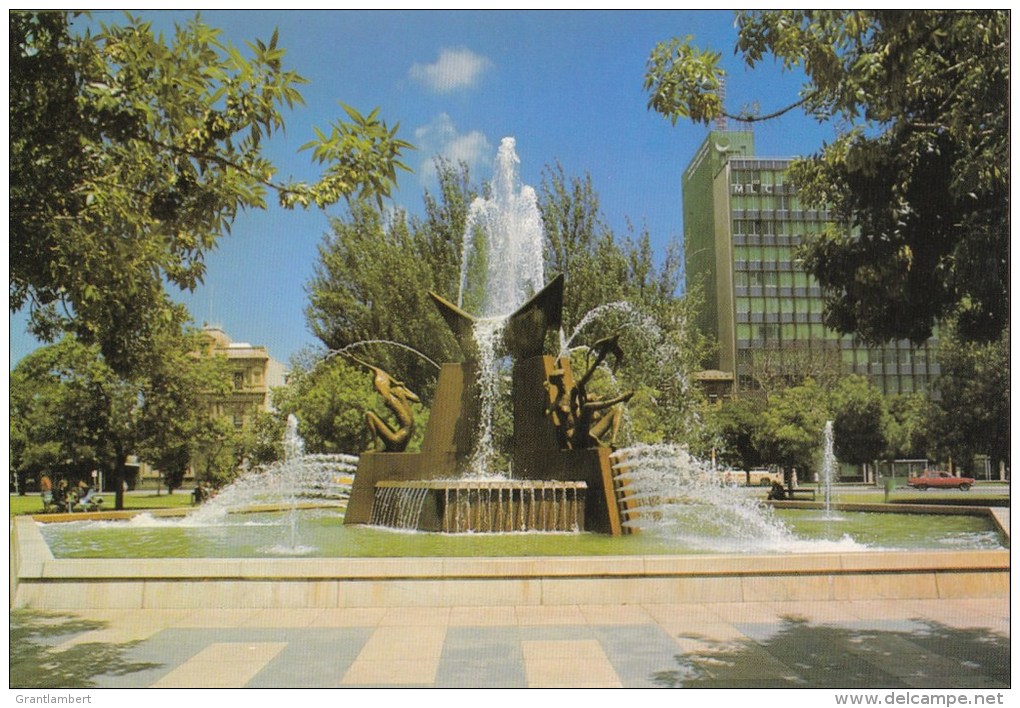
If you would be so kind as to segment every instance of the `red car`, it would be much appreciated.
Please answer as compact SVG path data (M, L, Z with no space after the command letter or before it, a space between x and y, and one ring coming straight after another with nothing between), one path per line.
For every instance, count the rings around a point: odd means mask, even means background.
M925 470L920 476L910 478L906 481L908 485L922 491L930 488L958 488L962 491L969 490L973 485L975 480L967 477L956 477L945 471Z

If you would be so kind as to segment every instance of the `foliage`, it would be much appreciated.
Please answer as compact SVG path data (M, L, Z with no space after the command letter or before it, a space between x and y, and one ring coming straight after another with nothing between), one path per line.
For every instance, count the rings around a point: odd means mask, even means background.
M571 347L589 347L602 338L618 334L625 356L608 389L592 391L610 397L632 389L636 394L628 404L627 426L623 430L625 442L695 441L698 436L700 391L691 385L690 374L698 368L708 343L691 324L694 301L678 295L682 273L682 258L676 241L670 244L660 265L655 260L648 231L619 237L606 225L590 177L568 177L560 165L546 168L538 194L546 242L546 271L565 275L563 327Z
M207 416L196 430L192 443L192 463L195 474L196 482L215 488L223 487L233 481L239 474L243 460L239 455L242 432L235 427L232 421L223 416Z
M24 431L19 458L12 459L12 467L44 472L73 482L88 479L88 469L100 467L108 470L110 479L121 481L128 452L136 441L141 413L138 401L143 393L129 382L118 378L100 357L97 347L84 346L72 337L66 337L59 342L36 351L24 359L12 373L12 417L43 422L42 426ZM122 492L118 489L117 508L122 508Z
M240 432L238 456L241 460L241 464L246 464L251 467L267 465L282 459L284 455L283 442L286 424L285 416L260 410L255 410Z
M706 424L720 440L716 452L716 459L720 464L736 469L748 470L762 467L771 462L763 457L755 442L763 436L758 430L762 423L762 413L765 407L765 400L759 397L743 397L729 400L718 406L713 406L706 417Z
M435 385L439 371L432 362L454 361L460 358L456 342L428 295L430 290L450 299L456 293L459 274L459 247L473 193L468 186L466 168L439 163L439 197L425 194L425 217L409 219L402 211L385 217L375 205L362 201L352 204L347 219L333 219L331 232L320 246L314 275L307 287L310 300L305 312L311 329L330 351L344 350L386 370L403 381L419 396L429 396ZM411 347L431 361L403 347Z
M546 273L565 275L563 323L580 358L600 338L619 333L626 357L613 376L598 376L590 392L611 397L634 389L623 432L627 441L691 440L696 434L698 392L689 385L688 372L695 369L705 343L695 329L687 326L690 303L679 297L681 257L674 243L660 265L655 260L648 232L619 238L605 225L590 177L569 179L559 166L546 170L538 198L546 239ZM426 294L430 289L451 300L459 290L461 246L471 202L483 191L472 186L466 168L439 163L439 196L425 195L425 218L417 219L398 213L384 217L372 203L352 203L347 219L334 221L333 230L320 248L320 257L309 291L307 315L311 329L328 348L368 360L408 383L424 401L430 400L438 373L432 364L392 343L413 347L436 362L460 360L458 345ZM329 446L327 435L364 426L337 422L336 395L352 386L342 368L324 367L304 389L300 383L292 394L296 400L319 389L319 381L338 390L317 392L304 415L323 423L316 445ZM497 410L496 437L510 435L504 411ZM548 342L547 351L558 352L560 341ZM390 345L356 343L388 340ZM586 366L580 359L574 367L582 371Z
M85 345L69 334L58 343L40 348L21 361L11 374L12 440L12 468L24 474L46 472L70 481L87 480L90 469L105 468L117 491L116 508L123 508L123 487L127 455L140 453L147 461L165 466L167 487L176 488L208 418L201 402L203 394L227 383L222 368L205 365L191 356L196 341L194 336L180 336L178 325L166 327L157 340L159 350L146 356L146 369L129 378L118 375L106 362L97 345Z
M295 415L299 422L299 433L304 441L306 453L340 453L353 454L368 449L373 443L365 419L365 411L373 411L386 421L392 418L372 386L372 373L365 368L335 355L323 361L318 359L302 362L299 358L292 362L292 369L288 386L275 391L273 401L282 416ZM414 405L416 428L409 449L416 449L420 444L428 416L418 405Z
M649 107L675 122L681 118L707 124L722 114L748 122L773 118L798 107L818 120L835 122L843 134L791 169L803 203L830 209L840 226L807 239L804 264L824 288L826 325L876 344L895 338L925 341L937 323L955 314L963 340L994 341L1008 323L1008 310L1009 76L1009 12L1002 10L788 10L738 12L737 52L752 69L770 53L785 70L802 70L808 79L795 103L764 116L727 114L719 95L724 73L718 53L695 49L690 38L662 43L651 53L645 79Z
M366 117L345 106L348 121L336 124L304 146L325 171L316 184L274 181L275 167L263 153L269 138L284 128L282 109L300 105L302 77L285 67L277 36L248 43L247 54L221 39L219 31L195 19L177 28L170 42L139 19L127 15L124 26L100 24L96 30L71 30L69 12L10 12L10 305L12 312L28 308L33 333L50 342L62 331L74 332L83 343L99 343L106 364L123 376L144 365L139 354L151 349L161 327L175 317L164 285L190 290L203 280L205 257L241 210L267 208L266 193L274 191L283 207L326 205L351 196L388 196L403 153L409 146L372 112Z
M199 333L192 331L178 339L165 339L158 358L145 377L145 388L159 394L147 396L143 415L139 424L139 436L133 452L160 472L167 487L171 492L180 487L187 472L200 452L196 447L196 442L210 426L208 400L210 396L221 397L227 394L231 386L226 359L221 356L213 357L195 356L202 346Z
M1005 330L998 341L985 344L963 341L958 337L955 329L950 327L945 332L940 345L939 356L942 372L936 384L938 396L930 423L933 433L933 447L942 457L951 458L967 469L976 454L989 454L995 468L1000 462L1010 463L1010 361L1009 328Z
M835 455L840 462L852 464L866 464L878 459L887 446L886 432L887 426L887 404L880 390L864 376L854 375L841 379L830 394L830 413L833 424Z
M753 433L754 444L765 460L789 468L797 468L801 480L806 479L806 472L814 468L823 443L822 436L826 421L829 417L826 395L813 380L809 379L800 385L783 389L771 398L767 407L762 411L760 424Z
M887 403L888 413L886 428L886 436L888 445L884 458L889 459L927 459L932 457L933 446L932 441L931 422L936 410L935 405L926 393L919 392L911 394L892 396Z

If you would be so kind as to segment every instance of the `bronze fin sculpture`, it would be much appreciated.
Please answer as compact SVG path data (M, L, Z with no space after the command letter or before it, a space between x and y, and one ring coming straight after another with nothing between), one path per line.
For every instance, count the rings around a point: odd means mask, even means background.
M559 274L510 317L505 328L503 340L507 349L514 359L521 360L542 354L546 332L551 329L557 330L561 327L564 279L563 274Z

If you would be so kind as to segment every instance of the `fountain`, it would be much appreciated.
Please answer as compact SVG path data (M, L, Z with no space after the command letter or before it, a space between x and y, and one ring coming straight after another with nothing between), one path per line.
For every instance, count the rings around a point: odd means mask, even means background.
M432 292L431 297L461 346L463 361L443 364L420 452L408 453L389 444L361 456L345 518L345 524L390 524L433 531L584 530L618 535L627 532L620 518L626 504L605 437L619 427L620 407L630 395L603 401L587 395L585 387L596 367L610 357L623 357L615 337L596 344L596 363L580 377L574 377L569 357L545 353L546 334L560 332L564 278L561 274L544 284L541 223L534 191L519 184L513 139L507 139L501 144L491 198L478 198L471 208L465 235L461 284L457 305ZM507 470L497 470L493 431L494 411L499 402L502 365L509 359L513 429ZM404 429L410 426L409 409L378 383L376 387ZM467 299L476 303L481 315L474 316L461 309ZM467 282L472 271L482 274L481 287ZM370 419L372 430L386 437L375 420ZM488 257L478 264L477 251Z
M383 519L401 519L400 525L431 531L582 530L622 534L609 447L583 438L596 424L591 406L582 400L584 377L575 382L569 360L542 353L546 332L559 330L563 280L559 275L507 318L476 319L434 292L431 296L465 350L465 361L443 364L420 452L370 451L360 457L345 517L345 524L384 523ZM510 359L513 429L508 471L497 474L492 468L492 413L496 388L487 382L499 377L497 363L505 355ZM567 420L557 420L557 400L573 396L578 425L572 427L573 439L563 436ZM481 344L474 335L481 330L487 335ZM611 420L605 411L598 420ZM610 355L609 343L602 358Z
M564 277L545 279L538 256L542 251L533 191L518 187L513 141L503 141L491 199L475 202L465 243L464 274L456 304L433 292L432 299L461 346L461 361L442 363L421 450L406 450L409 392L397 378L363 360L398 424L372 423L381 447L356 457L304 455L295 420L288 421L284 461L249 472L178 524L184 528L220 531L223 517L244 518L232 511L273 507L288 517L289 537L283 557L267 558L264 542L210 548L203 537L169 549L164 536L138 552L115 540L108 550L54 556L57 541L41 525L31 518L16 517L12 537L12 607L83 607L343 607L452 605L547 605L843 599L860 595L891 598L998 597L1009 591L1009 551L1000 545L940 551L801 543L772 510L720 482L723 477L679 447L666 445L614 448L611 437L627 395L602 403L588 397L584 388L596 367L620 355L619 341L611 337L590 347L596 363L575 377L561 320ZM491 450L493 408L508 399L513 427L509 448L501 458ZM331 506L314 519L316 540L302 534L309 527L299 507L327 498ZM499 253L500 267L490 269L473 260L478 252ZM342 528L338 499L350 491ZM484 285L469 284L467 274L486 273ZM501 401L504 371L509 366L510 391ZM604 311L629 311L625 303L604 306ZM337 479L356 471L349 490ZM514 274L508 283L489 282L502 274ZM437 533L392 533L393 528ZM236 541L243 533L216 533ZM523 237L528 246L505 243ZM89 545L100 534L87 530ZM102 521L111 528L128 524Z

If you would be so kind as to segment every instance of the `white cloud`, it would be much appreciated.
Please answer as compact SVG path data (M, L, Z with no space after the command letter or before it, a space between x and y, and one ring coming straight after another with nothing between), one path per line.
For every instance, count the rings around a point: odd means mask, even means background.
M493 64L488 59L465 48L442 48L436 62L429 64L413 64L409 72L411 78L438 93L448 93L456 90L474 87L483 72Z
M466 133L460 133L447 113L440 113L432 122L415 130L414 141L423 160L418 172L423 184L430 183L436 174L434 158L441 155L455 165L460 162L466 163L473 174L477 174L478 168L490 165L494 150L482 132L477 130Z

